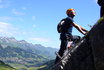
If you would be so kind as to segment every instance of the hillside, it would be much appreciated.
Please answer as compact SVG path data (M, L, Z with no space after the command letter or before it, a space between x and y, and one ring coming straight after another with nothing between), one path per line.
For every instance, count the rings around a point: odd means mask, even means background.
M0 60L4 61L4 62L9 64L14 67L18 68L18 66L25 67L34 67L32 66L36 67L39 66L45 62L48 61L47 57L43 56L44 55L39 55L34 53L28 52L20 48L7 46L8 47L2 48L4 47L0 46L0 51L1 55L0 56Z
M43 64L44 66L44 67L37 69L40 70L50 70L50 69L54 64L54 60L51 60Z
M12 67L8 65L1 61L0 62L0 70L17 70Z

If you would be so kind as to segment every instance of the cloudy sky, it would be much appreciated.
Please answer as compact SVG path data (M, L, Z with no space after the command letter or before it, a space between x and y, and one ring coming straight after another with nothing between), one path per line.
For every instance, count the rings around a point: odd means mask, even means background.
M42 44L44 46L48 47L52 47L59 48L60 41L59 40L59 34L58 34L56 29L57 25L61 19L66 17L66 15L65 13L68 8L74 8L76 12L77 13L75 18L74 19L75 22L88 30L90 30L90 27L88 27L88 23L90 25L94 25L99 18L99 13L100 8L96 2L96 0L0 0L0 36L7 37L14 37L18 40L25 40L31 43L36 44ZM75 35L79 35L84 36L80 33L75 29L73 31L74 36Z

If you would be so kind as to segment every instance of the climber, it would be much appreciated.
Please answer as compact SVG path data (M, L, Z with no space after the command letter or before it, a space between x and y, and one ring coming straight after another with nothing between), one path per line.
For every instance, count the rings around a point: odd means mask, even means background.
M101 7L100 12L100 16L101 18L104 14L104 0L98 0L99 7L100 5Z
M67 16L64 20L63 18L60 23L61 23L61 27L60 25L61 29L56 28L61 31L57 31L60 33L60 38L61 42L60 49L58 52L58 54L62 57L65 50L66 50L68 41L69 40L73 41L73 42L77 40L80 40L80 36L73 36L72 33L72 28L74 27L80 32L85 35L88 31L82 27L78 25L75 23L74 23L73 19L76 14L75 10L71 8L72 9L68 9L66 12ZM55 64L61 59L57 56L55 62ZM58 25L58 27L59 27L59 26Z

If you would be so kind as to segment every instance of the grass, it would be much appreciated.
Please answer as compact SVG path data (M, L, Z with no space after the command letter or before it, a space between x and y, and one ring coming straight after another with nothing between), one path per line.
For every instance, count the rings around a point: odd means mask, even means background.
M17 70L8 65L3 63L0 63L0 70Z
M100 22L104 21L104 16L100 18L97 23L102 23Z

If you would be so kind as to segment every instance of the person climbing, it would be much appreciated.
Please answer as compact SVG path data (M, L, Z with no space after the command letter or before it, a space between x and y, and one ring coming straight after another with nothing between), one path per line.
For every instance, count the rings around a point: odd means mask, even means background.
M101 5L100 12L100 16L101 18L104 14L104 0L98 0L98 3L100 7Z
M60 34L60 38L61 42L59 52L58 50L58 54L62 57L64 53L65 49L66 51L67 45L69 40L73 41L73 42L77 40L77 41L80 40L80 36L76 36L72 35L72 30L74 26L79 32L80 32L85 35L88 31L82 27L75 23L74 23L73 19L76 14L75 10L72 8L71 8L66 11L67 17L61 20L60 25L61 23L61 29L59 28L59 24L57 28L57 29ZM57 56L55 62L55 64L61 59Z

